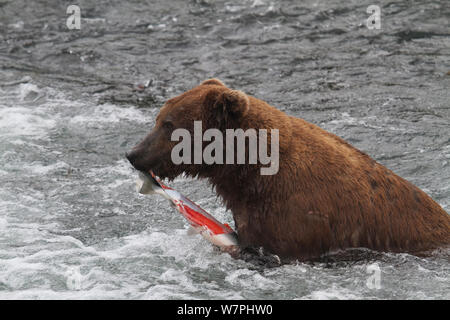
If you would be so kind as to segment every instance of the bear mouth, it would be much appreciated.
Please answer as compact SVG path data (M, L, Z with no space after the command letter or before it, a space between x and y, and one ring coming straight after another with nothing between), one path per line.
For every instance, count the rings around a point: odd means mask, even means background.
M155 165L142 167L133 165L134 169L146 175L154 176L158 179L162 181L167 181L165 180L171 181L176 178L179 174L178 173L174 173L163 163L156 163Z
M160 185L160 183L161 179L155 174L154 173L152 170L148 170L148 172L138 170L140 171L138 172L142 172L147 178L148 179L154 183L152 184L159 185Z
M137 171L141 172L142 173L147 176L153 177L153 179L156 178L156 179L160 179L160 178L155 172L153 169L144 170L138 169Z
M164 174L160 173L159 174L160 170L157 171L153 168L149 169L143 170L138 169L138 171L143 173L144 174L157 180L163 181L167 178L166 177Z

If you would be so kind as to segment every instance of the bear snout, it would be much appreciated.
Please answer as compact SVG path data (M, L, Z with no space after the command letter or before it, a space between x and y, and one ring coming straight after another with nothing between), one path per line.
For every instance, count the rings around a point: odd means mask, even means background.
M134 168L141 171L146 171L143 165L142 164L142 150L138 149L133 149L129 152L126 152L125 156Z
M136 153L133 153L133 151L129 151L131 152L126 152L125 155L129 162L133 165L134 162L136 158Z

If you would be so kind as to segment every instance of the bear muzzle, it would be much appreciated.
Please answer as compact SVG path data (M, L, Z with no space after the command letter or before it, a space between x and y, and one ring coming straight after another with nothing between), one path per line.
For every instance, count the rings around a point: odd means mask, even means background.
M125 154L126 157L131 164L134 168L140 171L146 172L147 171L144 164L143 158L143 154L142 150L138 149L135 148Z
M160 158L161 155L148 152L148 150L144 148L138 148L134 147L130 152L125 153L126 157L130 163L136 170L147 173L151 170L156 174L164 174L164 167L163 162Z

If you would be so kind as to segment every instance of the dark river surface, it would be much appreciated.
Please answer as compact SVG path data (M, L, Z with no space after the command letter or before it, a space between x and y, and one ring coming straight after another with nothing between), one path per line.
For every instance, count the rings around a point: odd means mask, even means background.
M426 259L404 254L379 254L367 259L313 263L294 263L272 268L262 268L219 252L199 236L188 236L186 220L170 208L162 197L138 195L134 186L136 175L123 155L150 130L160 107L168 99L211 77L218 77L229 86L260 98L292 115L306 119L342 137L381 163L426 191L450 213L450 6L449 0L427 1L280 1L262 0L240 1L76 1L81 9L81 30L70 30L66 25L68 1L46 1L0 0L0 298L47 299L59 298L192 299L450 299L450 265L448 252L439 252ZM171 184L222 221L232 224L232 218L206 183L181 177ZM367 6L377 3L381 9L381 30L366 27ZM372 285L374 275L380 284Z

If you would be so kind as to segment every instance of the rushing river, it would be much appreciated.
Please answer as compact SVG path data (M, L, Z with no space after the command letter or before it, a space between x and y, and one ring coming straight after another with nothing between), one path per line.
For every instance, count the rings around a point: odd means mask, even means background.
M378 1L381 9L381 29L369 30L366 25L370 0L328 1L214 1L210 0L184 1L76 1L81 9L81 30L68 30L66 9L72 1L47 1L1 0L0 5L0 299L65 299L202 299L450 299L450 265L448 252L438 252L427 259L404 254L369 254L363 259L332 259L327 262L290 264L268 269L221 253L200 237L187 235L187 222L160 197L138 195L134 186L136 175L123 155L149 131L163 101L211 77L218 77L230 86L265 100L288 113L305 119L337 134L428 193L449 213L450 204L450 4L448 0L426 1ZM171 184L222 221L232 224L231 212L226 212L206 182L179 178Z

